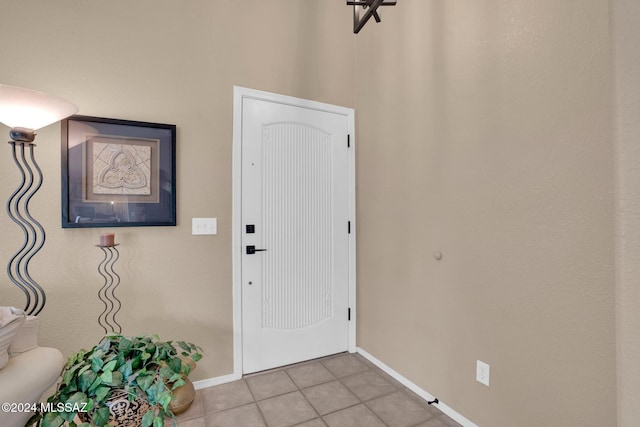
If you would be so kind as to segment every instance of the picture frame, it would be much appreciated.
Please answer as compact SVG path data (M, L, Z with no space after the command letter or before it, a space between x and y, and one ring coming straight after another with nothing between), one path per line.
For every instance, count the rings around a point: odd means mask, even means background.
M61 173L62 181L62 228L132 227L147 226L176 226L176 125L76 115L62 121Z

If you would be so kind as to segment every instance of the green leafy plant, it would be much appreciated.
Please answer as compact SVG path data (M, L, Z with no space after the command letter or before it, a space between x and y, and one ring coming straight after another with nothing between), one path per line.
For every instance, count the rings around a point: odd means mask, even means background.
M47 400L50 407L58 408L58 410L37 414L28 421L27 426L35 425L43 427L59 427L67 423L69 427L102 427L108 424L110 413L105 403L112 397L113 393L123 390L131 402L139 397L147 400L152 407L143 415L142 426L163 427L165 417L174 417L169 407L172 398L172 391L185 384L185 379L192 367L184 360L189 358L196 362L202 358L201 349L196 345L185 342L160 341L158 335L129 337L117 334L106 335L101 342L88 351L83 350L70 356L62 372L62 381L54 395ZM77 424L74 420L78 412L84 412L83 417L84 422Z

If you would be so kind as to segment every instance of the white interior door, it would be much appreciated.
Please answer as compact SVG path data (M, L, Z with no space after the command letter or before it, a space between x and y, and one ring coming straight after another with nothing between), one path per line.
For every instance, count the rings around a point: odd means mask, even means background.
M260 99L244 98L242 102L242 135L241 234L242 350L243 373L255 372L347 350L349 342L349 196L348 118L344 115Z

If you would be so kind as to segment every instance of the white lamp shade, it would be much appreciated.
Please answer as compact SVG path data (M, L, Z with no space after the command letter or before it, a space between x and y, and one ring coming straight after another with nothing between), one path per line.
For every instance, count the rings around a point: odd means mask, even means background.
M76 105L66 100L41 92L24 88L0 84L0 122L11 128L19 127L36 130L61 120L76 113L79 109Z

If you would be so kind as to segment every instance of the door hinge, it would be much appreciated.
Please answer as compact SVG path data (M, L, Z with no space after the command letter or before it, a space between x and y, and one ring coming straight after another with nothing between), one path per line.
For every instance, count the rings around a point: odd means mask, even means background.
M351 308L348 308L348 321L351 321Z
M347 138L347 145L349 149L350 147L350 136L348 133Z
M348 221L348 234L351 234L351 223L352 222Z

